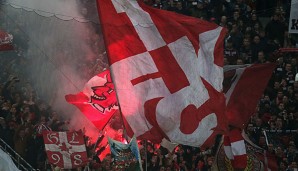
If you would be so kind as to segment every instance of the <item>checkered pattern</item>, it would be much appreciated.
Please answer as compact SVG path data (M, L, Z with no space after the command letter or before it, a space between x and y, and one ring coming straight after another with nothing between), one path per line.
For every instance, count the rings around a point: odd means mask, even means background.
M113 80L127 128L127 132L131 137L134 133L139 139L143 138L160 143L163 138L168 138L171 142L195 146L206 146L211 145L215 135L225 130L226 124L224 119L224 98L221 92L223 76L223 41L225 30L212 23L166 11L155 9L133 0L98 0L98 9L110 63Z

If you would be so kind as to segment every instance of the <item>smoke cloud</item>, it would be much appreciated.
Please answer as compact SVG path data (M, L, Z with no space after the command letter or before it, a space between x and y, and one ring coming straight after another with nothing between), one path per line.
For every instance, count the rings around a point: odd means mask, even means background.
M22 68L17 68L20 72L34 87L38 93L37 98L42 99L48 103L55 110L65 118L71 118L70 125L75 129L85 128L88 134L92 135L97 134L97 131L92 125L73 105L69 104L65 101L64 96L68 94L75 94L82 90L85 83L92 77L104 69L108 67L102 35L96 9L96 1L85 0L79 1L45 0L9 0L1 5L1 12L0 19L1 27L13 34L17 51L15 54L7 53L1 54L1 56L9 56L14 55L19 57L18 61L22 64Z

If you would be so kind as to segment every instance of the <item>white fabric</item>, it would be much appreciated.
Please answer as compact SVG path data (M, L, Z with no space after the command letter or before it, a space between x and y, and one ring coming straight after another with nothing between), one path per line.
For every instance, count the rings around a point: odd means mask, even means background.
M20 171L16 166L8 154L6 153L0 148L0 171Z
M289 22L289 33L298 33L298 0L292 0L291 3L291 8ZM294 20L294 24L293 22Z
M231 144L232 152L234 156L238 156L246 154L246 149L245 145L244 140L239 140L241 141L231 142Z
M162 138L162 143L161 141L160 145L167 149L171 152L173 152L173 151L175 148L176 147L179 145L175 143L173 143L169 141L164 138L163 140Z
M232 151L232 150L231 146L224 146L224 151L228 159L233 160L234 158Z
M114 82L117 90L118 97L122 112L136 136L140 136L152 128L151 124L145 120L144 105L146 101L159 97L164 97L158 103L156 110L156 119L158 124L171 141L176 143L194 146L201 146L214 132L213 128L218 126L216 113L211 113L204 117L194 132L190 134L184 134L180 129L181 114L184 109L191 104L199 108L210 98L208 92L201 79L197 79L199 75L206 80L219 92L222 88L222 76L223 69L214 64L214 58L213 54L216 43L222 29L221 27L199 34L200 49L197 55L193 46L189 39L185 36L167 44L175 59L185 74L190 84L190 85L174 93L170 93L163 79L161 78L150 79L136 85L132 85L130 80L149 74L158 72L158 68L156 67L151 55L148 51L155 50L164 46L165 42L153 22L150 15L138 6L137 1L130 1L112 0L113 5L118 13L125 13L133 24L138 35L146 47L147 51L116 62L110 66L115 76ZM138 113L138 115L131 117L132 113ZM200 92L200 96L197 96L194 92ZM188 100L182 101L180 98L183 97ZM171 122L164 118L172 118ZM158 89L154 89L151 87L158 87ZM185 60L186 55L189 60ZM142 67L134 67L136 66L144 66Z
M84 17L79 9L81 8L79 5L78 1L68 0L65 1L57 0L12 0L7 0L7 3L16 8L21 8L27 11L33 11L40 15L47 17L54 16L64 20L68 20L75 19L79 21L84 22L88 21L88 19Z

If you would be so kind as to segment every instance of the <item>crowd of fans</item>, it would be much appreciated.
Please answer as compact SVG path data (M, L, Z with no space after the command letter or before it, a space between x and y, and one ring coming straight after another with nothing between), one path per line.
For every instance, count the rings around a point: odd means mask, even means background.
M273 0L268 2L248 0L212 0L208 1L200 0L144 0L147 4L153 7L203 19L214 22L223 27L227 28L228 32L225 41L224 55L225 65L246 64L272 62L277 62L278 64L258 105L245 131L252 142L266 150L276 157L276 163L281 171L297 169L298 155L297 147L298 143L298 81L294 79L298 70L297 53L275 53L280 48L296 47L295 39L287 31L290 5L290 1L283 1ZM40 130L47 129L58 131L69 130L67 121L44 100L38 98L38 93L34 88L34 83L29 81L7 64L10 62L1 59L0 68L0 138L13 148L16 152L34 167L41 170L52 169L47 165L43 142ZM176 147L174 151L170 151L159 145L141 141L143 148L140 149L143 167L150 171L210 171L214 165L217 149L220 140L220 136L214 148L205 150L198 148L180 145ZM107 155L102 161L95 155L101 152L93 152L94 146L89 144L90 170L111 170L111 155ZM268 20L260 20L260 16Z

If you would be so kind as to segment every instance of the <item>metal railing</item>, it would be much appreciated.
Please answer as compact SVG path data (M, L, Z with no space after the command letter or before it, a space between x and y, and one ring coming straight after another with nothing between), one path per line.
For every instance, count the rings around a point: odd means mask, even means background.
M35 169L27 162L16 152L4 141L0 138L0 148L9 155L14 162L18 169L22 170L23 171L37 171L37 169Z

